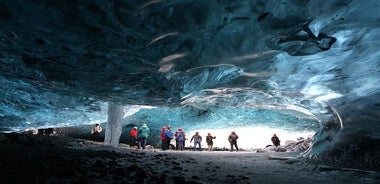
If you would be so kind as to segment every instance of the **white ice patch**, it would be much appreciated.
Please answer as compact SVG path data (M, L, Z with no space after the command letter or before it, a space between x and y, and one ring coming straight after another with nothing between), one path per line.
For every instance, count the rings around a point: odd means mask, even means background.
M333 91L327 87L326 86L318 85L313 85L302 90L302 94L303 92L307 98L313 98L319 102L326 102L332 99L334 99L342 97L342 95L338 93Z
M191 138L197 130L203 139L202 142L202 148L207 148L206 137L209 132L212 136L216 136L216 139L213 139L214 147L222 148L226 148L230 149L230 145L228 141L228 137L233 129L239 137L238 141L238 147L246 150L251 149L264 148L268 145L272 145L271 138L275 133L280 139L282 145L285 144L285 141L290 140L296 141L300 137L306 138L312 136L316 132L292 132L283 130L264 127L232 127L228 129L207 129L191 130L186 133L188 139L185 145L192 145L194 144L189 142Z

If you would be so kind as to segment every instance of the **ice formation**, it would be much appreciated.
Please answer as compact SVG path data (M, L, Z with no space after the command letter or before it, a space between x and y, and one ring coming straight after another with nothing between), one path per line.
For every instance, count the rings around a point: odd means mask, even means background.
M164 124L170 124L174 127L181 126L190 130L200 129L254 127L258 126L275 127L293 131L316 131L311 148L305 153L305 158L351 167L372 169L379 168L380 143L379 138L380 101L379 84L380 32L378 6L378 0L333 0L329 1L311 0L281 0L198 1L194 0L149 1L132 0L126 1L0 1L0 115L0 132L11 132L37 128L77 126L106 122L108 104L130 107L138 105L151 106L123 119L124 124L138 124L144 121L157 130ZM112 117L120 121L118 113Z
M111 104L109 105L108 114L108 119L106 125L106 129L104 142L106 145L117 146L118 146L120 137L122 132L122 122L124 114L124 107L120 105Z

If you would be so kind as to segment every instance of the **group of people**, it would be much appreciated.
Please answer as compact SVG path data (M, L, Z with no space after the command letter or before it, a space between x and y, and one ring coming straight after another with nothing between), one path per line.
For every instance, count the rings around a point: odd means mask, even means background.
M145 149L147 141L147 137L148 138L150 134L150 130L146 123L143 123L141 127L140 128L136 127L133 127L130 131L131 142L131 146L133 147L137 146L138 148ZM100 124L97 124L92 128L91 133L93 136L95 141L99 142L99 135L102 131L102 126L101 128Z
M130 131L131 142L131 146L133 147L137 146L138 149L145 149L147 141L147 137L148 138L150 134L150 130L146 123L143 123L141 127L139 129L137 126L133 127Z
M178 128L176 132L173 134L171 130L171 126L163 126L161 130L160 129L161 149L164 150L173 149L183 151L185 147L185 140L189 140L186 137L186 135L182 128ZM198 144L200 149L201 149L201 145L200 143L202 139L202 138L197 131L195 135L191 138L190 144L194 139L194 150L196 149L196 145ZM169 143L174 139L175 141L175 146Z
M163 150L173 149L178 150L184 150L185 146L185 140L187 140L186 135L182 128L178 128L176 132L173 134L171 130L171 126L163 126L161 130L160 129L161 148ZM175 141L175 146L174 146L170 143L173 138Z
M178 128L176 132L173 134L170 126L163 126L161 130L160 129L161 149L163 150L167 150L170 148L177 150L183 151L185 147L185 140L188 140L185 133L182 128ZM194 149L194 152L197 148L198 145L199 150L202 150L201 144L202 140L202 136L199 135L199 132L195 132L195 133L190 140L190 143L194 141L193 151ZM215 136L211 136L211 133L208 133L208 135L206 139L208 146L208 150L211 151L213 147L213 141L216 137ZM176 145L174 146L170 144L170 143L172 139L174 139Z
M230 151L233 151L233 145L234 147L235 145L236 151L238 151L237 140L239 138L235 131L232 131L230 135L228 136L228 140L230 143ZM200 152L202 149L201 145L202 139L202 138L199 134L199 132L195 132L195 135L193 135L190 141L190 144L194 139L194 143L193 150L195 151L198 145ZM208 133L206 137L206 142L208 146L208 151L212 151L213 149L213 139L216 139L216 136L212 136L211 133Z
M174 149L182 151L184 149L185 145L185 140L187 140L186 135L182 128L178 128L174 135L171 131L171 127L169 126L163 126L161 130L160 129L161 147L162 150L166 150L170 148L171 146L170 142L174 137L176 144L176 145ZM197 150L202 151L202 137L197 130L194 135L191 137L190 142L191 144L193 141L193 151ZM230 143L231 147L231 151L233 151L233 147L234 145L237 151L238 151L237 141L238 137L238 135L234 132L236 131L232 131L228 138L228 140ZM216 136L212 136L209 132L206 137L206 142L208 146L208 151L212 151L213 149L213 139L216 139Z
M170 143L170 142L173 138L174 135L173 134L171 130L171 126L163 126L160 131L161 148L163 150L167 150L168 148L172 146L173 147ZM177 147L178 149L178 144Z
M186 135L182 128L178 128L174 135L171 130L171 126L163 126L160 131L161 149L164 150L168 150L169 148L177 150L184 150L185 146L185 140L187 140ZM150 134L150 130L146 123L143 123L139 129L137 126L133 127L130 131L131 143L132 148L136 146L140 149L145 149L148 138ZM196 151L197 147L201 152L202 148L201 144L202 140L202 137L197 130L194 135L191 137L190 142L191 144L194 140L193 147L193 151ZM239 136L233 130L229 136L228 135L228 140L230 144L230 151L234 151L234 147L238 151L239 149L237 143ZM216 136L212 136L209 132L206 137L206 142L208 146L208 151L213 151L213 139L216 139ZM103 130L98 123L93 128L91 132L94 136L96 141L99 141L99 133ZM280 143L280 139L274 133L271 139L273 146L279 147ZM176 145L174 146L170 144L170 143L173 138L175 139Z

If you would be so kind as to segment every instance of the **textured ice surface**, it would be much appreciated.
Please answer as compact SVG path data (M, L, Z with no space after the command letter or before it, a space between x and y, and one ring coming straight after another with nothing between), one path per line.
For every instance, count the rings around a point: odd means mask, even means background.
M377 168L380 153L379 138L380 97L379 88L380 48L379 4L377 0L334 0L330 1L278 0L201 1L191 0L153 1L28 1L0 1L0 131L18 131L32 128L70 126L99 123L107 120L107 103L122 105L146 105L159 107L137 113L133 116L137 123L155 117L163 122L153 121L153 126L159 127L165 120L155 114L165 114L168 123L179 123L190 129L234 126L273 126L296 130L301 129L317 131L312 147L307 156L311 158L354 167ZM352 161L364 153L363 159Z

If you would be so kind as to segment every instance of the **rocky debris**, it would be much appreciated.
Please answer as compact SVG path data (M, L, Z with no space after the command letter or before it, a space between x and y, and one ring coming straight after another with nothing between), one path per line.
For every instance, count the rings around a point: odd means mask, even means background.
M301 151L305 151L310 147L312 140L312 138L310 137L306 138L302 137L298 137L296 141L289 140L285 141L285 145L281 145L277 147L272 145L268 145L267 147L260 149L256 149L256 152L292 152Z

